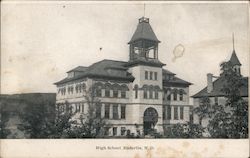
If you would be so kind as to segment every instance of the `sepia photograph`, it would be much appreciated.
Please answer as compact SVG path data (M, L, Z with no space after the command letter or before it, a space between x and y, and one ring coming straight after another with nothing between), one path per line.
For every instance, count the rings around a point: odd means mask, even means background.
M35 139L53 141L60 139L74 141L86 139L85 146L94 139L99 142L124 141L154 141L166 142L177 140L191 140L195 139L203 141L238 140L247 141L249 137L248 122L249 117L248 112L249 41L249 2L174 2L140 1L128 2L102 1L96 2L68 1L1 1L1 53L0 134L1 142L23 140L28 142ZM164 157L163 155L151 155L155 150L154 146L143 147L135 144L127 146L100 146L96 143L94 148L99 151L106 150L146 150L150 152L147 157ZM224 157L218 152L211 156L204 157ZM176 157L195 157L195 155L184 155L176 155ZM237 147L244 146L242 150L250 147L245 143ZM6 146L6 157L9 157ZM175 157L170 154L165 157Z

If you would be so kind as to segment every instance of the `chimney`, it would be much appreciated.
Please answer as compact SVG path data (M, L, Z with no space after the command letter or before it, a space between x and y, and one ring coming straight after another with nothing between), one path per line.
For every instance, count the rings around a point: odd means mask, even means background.
M207 93L211 93L213 89L213 84L212 77L213 79L213 74L209 73L207 75Z

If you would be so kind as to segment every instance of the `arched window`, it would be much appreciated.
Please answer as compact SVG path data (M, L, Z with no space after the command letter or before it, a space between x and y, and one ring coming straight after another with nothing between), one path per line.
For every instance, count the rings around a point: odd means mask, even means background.
M149 98L152 99L153 97L153 90L151 88L149 91Z
M171 99L171 93L167 94L167 100L170 101Z
M155 90L155 99L158 99L158 90Z
M182 101L183 101L183 90L180 90L179 95L179 100Z
M94 87L95 89L94 90L96 98L97 97L102 97L102 87L100 86L96 86Z
M110 89L105 89L105 97L110 97Z
M174 101L178 100L177 99L177 90L174 90L173 94L174 96Z
M144 99L145 99L149 98L147 96L147 89L144 89Z

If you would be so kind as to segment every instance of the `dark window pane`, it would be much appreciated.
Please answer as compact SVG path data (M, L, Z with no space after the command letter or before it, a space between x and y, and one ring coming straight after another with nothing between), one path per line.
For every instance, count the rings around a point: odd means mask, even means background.
M215 104L218 104L218 97L215 97Z
M117 134L117 127L113 127L113 135L116 136Z
M153 72L150 72L150 80L153 80Z
M96 116L97 118L101 118L101 104L97 104L96 107Z
M102 90L98 88L97 90L96 88L96 95L97 97L101 97L102 95Z
M178 107L174 107L174 119L177 120L178 120Z
M181 102L182 100L183 102L183 91L180 91L179 97Z
M121 91L121 98L126 98L126 91Z
M113 119L118 119L118 105L113 105Z
M154 79L157 80L157 72L154 72Z
M171 94L168 94L167 99L168 100L170 101L171 99Z
M121 127L121 135L124 136L126 131L126 128L125 127Z
M105 104L105 116L103 117L108 118L109 118L110 105L109 104Z
M84 103L81 103L82 109L82 113L84 113Z
M125 119L126 115L126 107L127 106L123 105L121 107L121 119Z
M167 119L169 119L170 121L171 117L171 106L168 106L167 109Z
M149 98L152 99L153 97L153 91L151 89L149 92Z
M144 99L147 99L147 90L144 90Z
M177 91L175 91L174 94L174 99L176 102L177 98Z
M104 128L105 130L104 134L107 136L109 135L109 127L106 127Z
M118 92L119 91L115 90L113 92L113 97L117 98L118 96Z
M145 71L145 79L148 79L148 71Z
M107 89L105 91L105 97L110 97L110 91L111 90Z
M184 120L183 119L184 115L184 108L182 107L180 107L180 119Z
M158 99L158 91L155 91L155 99Z

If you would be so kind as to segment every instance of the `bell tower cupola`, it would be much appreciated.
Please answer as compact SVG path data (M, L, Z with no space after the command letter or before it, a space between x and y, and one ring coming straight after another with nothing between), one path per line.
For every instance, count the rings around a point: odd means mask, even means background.
M158 61L160 63L158 59L158 45L160 42L156 36L149 22L149 18L143 17L141 19L140 17L136 30L133 35L131 39L128 43L130 48L129 61L130 62L141 61L150 62L154 61L154 62Z

